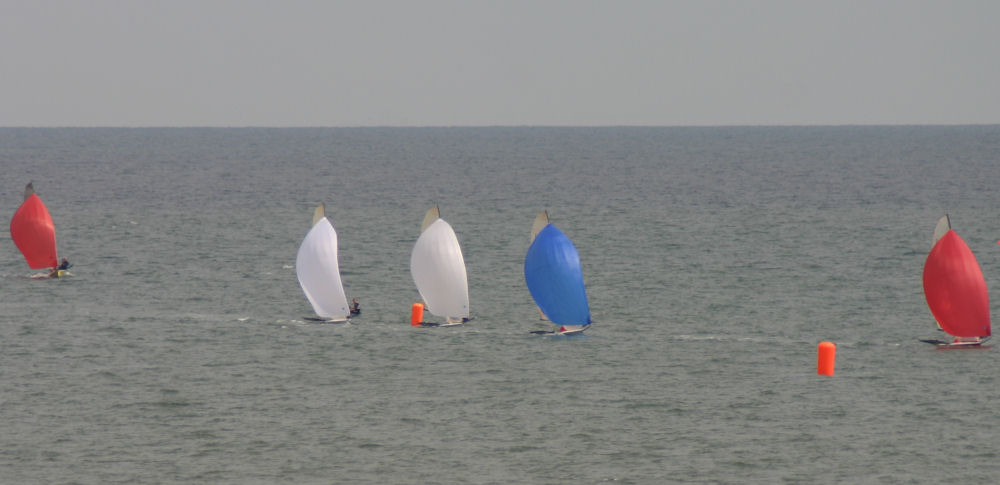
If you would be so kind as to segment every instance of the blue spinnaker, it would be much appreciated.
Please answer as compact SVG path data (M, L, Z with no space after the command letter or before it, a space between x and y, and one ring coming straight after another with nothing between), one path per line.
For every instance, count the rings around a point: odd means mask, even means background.
M549 320L560 325L589 325L591 322L588 303L578 253L571 240L553 225L549 224L538 233L528 250L524 266L525 279L530 292L537 305Z

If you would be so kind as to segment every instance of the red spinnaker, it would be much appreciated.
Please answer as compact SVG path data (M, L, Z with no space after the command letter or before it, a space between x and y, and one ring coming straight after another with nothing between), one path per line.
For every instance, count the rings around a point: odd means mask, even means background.
M987 287L979 265L971 250L956 232L949 230L933 247L926 260L923 275L923 283L926 300L932 313L944 331L956 337L983 337L991 335L989 300Z
M37 194L31 194L22 204L15 213L10 224L10 230L12 239L25 258L29 266L34 269L53 268L58 266L55 231L52 219L45 205Z

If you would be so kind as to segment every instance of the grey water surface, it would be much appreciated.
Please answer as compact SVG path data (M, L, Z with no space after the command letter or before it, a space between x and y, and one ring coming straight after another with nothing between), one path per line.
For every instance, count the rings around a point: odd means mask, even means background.
M1000 475L1000 362L997 349L938 351L917 339L940 337L922 296L921 271L937 218L945 214L978 257L991 289L1000 274L1000 127L846 127L208 129L0 128L0 204L13 214L30 179L55 218L60 254L74 263L71 279L37 281L8 237L0 257L0 483L206 483L497 484L522 483L995 483ZM545 329L523 282L522 264L533 219L541 209L577 244L595 323L581 338L538 337L528 332ZM419 298L409 273L409 255L425 211L435 203L459 235L468 268L473 321L460 328L410 328L409 306ZM347 325L314 324L294 272L295 253L320 201L340 235L341 268L348 296L360 298L363 315ZM816 376L816 344L827 339L838 345L835 377Z

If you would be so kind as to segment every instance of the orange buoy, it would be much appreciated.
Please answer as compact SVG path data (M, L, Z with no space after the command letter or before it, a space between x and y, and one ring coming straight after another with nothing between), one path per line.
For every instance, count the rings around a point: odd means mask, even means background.
M834 374L836 347L834 343L825 341L818 344L818 354L817 373L821 375L833 376Z
M413 303L411 310L411 326L420 326L422 321L423 316L424 306L422 303Z

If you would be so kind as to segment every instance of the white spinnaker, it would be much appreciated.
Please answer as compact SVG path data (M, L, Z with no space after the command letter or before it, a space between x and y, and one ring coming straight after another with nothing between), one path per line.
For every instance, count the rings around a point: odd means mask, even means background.
M411 273L418 290L429 311L436 316L465 318L469 318L469 299L466 269L461 249L456 234L450 225L442 219L437 219L422 232L413 249L411 256Z
M327 218L323 217L308 232L299 249L296 261L296 271L301 287L318 317L332 319L346 319L350 314L339 271L337 233Z

